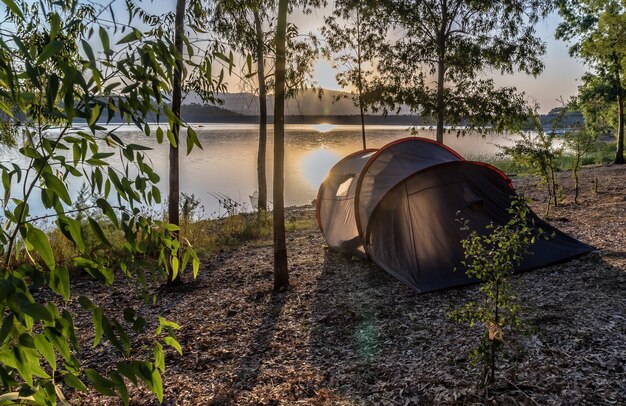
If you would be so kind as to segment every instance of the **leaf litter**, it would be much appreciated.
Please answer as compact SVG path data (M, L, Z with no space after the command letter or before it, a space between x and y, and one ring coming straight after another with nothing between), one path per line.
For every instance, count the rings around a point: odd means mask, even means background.
M528 331L510 340L508 356L500 362L497 382L486 391L478 387L479 374L466 359L481 333L450 321L446 314L477 296L477 286L418 294L370 263L354 261L329 251L318 229L297 230L287 235L291 286L284 292L272 293L272 239L250 242L230 252L222 252L203 264L197 280L187 280L180 289L162 288L155 304L146 305L134 298L134 287L120 284L108 290L83 277L72 287L74 295L87 294L101 306L121 312L129 305L142 306L145 313L163 316L182 325L176 336L184 349L181 357L171 347L166 350L166 370L163 376L166 405L250 404L393 405L622 405L626 403L626 198L623 191L626 178L624 167L612 166L585 168L581 175L582 188L578 206L572 202L572 183L569 171L557 174L566 198L548 219L552 224L599 250L570 262L523 273L511 278L518 290ZM104 371L121 357L109 344L91 349L92 333L89 314L77 318L84 365ZM542 217L548 197L535 178L513 179L519 191L534 199L533 208ZM68 400L74 404L119 404L119 399L68 390ZM144 386L130 387L131 404L140 405L159 404ZM311 207L291 208L287 215L310 220L316 215ZM593 191L595 178L598 183L598 194Z

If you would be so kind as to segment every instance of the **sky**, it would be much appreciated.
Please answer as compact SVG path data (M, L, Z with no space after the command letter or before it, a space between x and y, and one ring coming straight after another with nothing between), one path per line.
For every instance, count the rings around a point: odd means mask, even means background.
M547 44L547 51L543 58L545 69L537 78L521 73L503 76L498 73L492 75L497 84L503 86L515 86L519 90L525 92L530 102L539 104L541 112L545 113L553 108L561 105L560 99L566 99L576 94L579 79L586 70L581 62L569 56L567 50L567 44L554 38L554 32L560 20L559 16L555 13L539 23L536 28L539 36ZM288 20L294 23L300 28L301 33L314 32L320 37L319 32L325 16L331 14L333 1L329 1L329 5L325 8L314 10L309 16L296 11ZM314 69L314 79L320 87L335 90L350 90L340 88L335 78L336 72L329 61L321 59L316 62ZM161 12L174 9L176 0L143 0L142 4L149 9ZM125 8L122 0L115 0L113 5L117 15L123 14ZM230 78L229 82L234 85L232 91L237 91L241 88L236 84L237 78ZM93 1L104 5L109 4L111 0L97 0ZM5 5L0 2L0 13L4 14Z
M553 37L557 26L561 20L557 13L553 13L536 26L538 35L547 45L546 53L543 57L545 69L537 78L521 73L510 75L501 75L497 73L492 76L499 86L514 86L518 89L525 92L530 102L540 104L540 112L544 113L555 107L561 106L560 98L564 100L576 94L580 78L586 71L585 66L578 60L569 56L567 44ZM322 10L317 10L311 15L298 14L291 16L293 22L300 27L302 32L317 31L322 23L324 15L330 14L332 8L328 7ZM329 61L319 60L315 67L315 78L321 87L336 90L342 90L335 79L335 71Z

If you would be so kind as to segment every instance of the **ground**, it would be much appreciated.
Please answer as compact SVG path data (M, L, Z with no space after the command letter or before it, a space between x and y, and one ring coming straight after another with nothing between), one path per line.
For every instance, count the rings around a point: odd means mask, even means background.
M529 331L510 341L510 355L500 366L498 382L486 393L477 387L478 372L468 364L467 356L480 334L448 319L448 312L477 296L476 286L419 295L374 265L354 260L329 252L318 229L297 230L288 235L291 288L279 293L271 293L273 252L270 239L251 242L232 251L221 253L203 265L197 280L188 280L180 291L161 289L156 305L144 305L144 310L177 321L182 327L178 334L184 355L167 350L164 404L338 404L441 405L472 404L581 405L626 404L626 234L623 229L626 212L626 167L610 166L583 169L580 205L572 204L571 173L560 173L557 180L564 186L562 203L548 218L554 226L598 248L597 252L567 263L527 272L514 278ZM120 308L137 303L123 286L103 291L85 277L73 287L75 294L86 294L100 305ZM80 356L86 366L104 370L117 356L109 345L90 350L91 330L89 316L78 317L75 324L85 332L80 338L84 349ZM513 179L517 189L534 199L533 208L541 216L545 215L546 194L533 178ZM116 399L85 393L67 393L72 404L119 403ZM131 388L131 404L158 404L154 396L143 386ZM310 207L290 211L290 216L315 216Z

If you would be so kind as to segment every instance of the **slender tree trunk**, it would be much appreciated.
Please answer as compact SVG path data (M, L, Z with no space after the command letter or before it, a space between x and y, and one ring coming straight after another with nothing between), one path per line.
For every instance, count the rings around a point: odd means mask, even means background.
M365 126L364 111L362 103L362 99L360 95L359 97L359 101L360 113L361 121L362 139L362 143L364 151L367 148L366 143Z
M437 91L437 117L436 138L436 142L443 144L444 142L444 122L445 118L444 113L444 81L445 67L443 57L439 57L438 66L437 70L438 74Z
M624 114L624 94L623 90L620 75L617 71L618 97L618 123L617 144L617 148L615 162L617 164L625 164L624 155Z
M442 19L441 26L437 34L438 44L437 83L437 117L436 140L439 143L444 144L444 126L445 122L444 105L444 87L445 73L446 35L447 17L447 3L443 1L442 8Z
M366 144L365 123L362 90L363 92L362 66L361 43L361 32L360 9L360 4L357 10L357 54L358 76L358 101L359 105L360 113L362 136L362 142L364 151L367 148Z
M286 33L288 6L288 0L279 0L276 33L275 91L274 118L274 163L273 186L273 205L274 263L274 290L279 289L289 284L284 215L284 115L286 59Z
M182 97L183 47L184 23L184 17L186 5L186 0L177 0L175 20L175 47L178 54L176 60L173 82L172 111L175 117L172 129L176 145L170 144L169 157L170 166L169 171L168 220L170 224L180 225L179 212L179 197L180 193L179 172L179 139L181 112ZM180 273L171 281L181 282ZM177 233L174 237L178 238Z
M258 199L258 210L263 211L267 210L267 190L266 167L267 120L267 93L265 81L264 60L264 35L258 10L254 8L253 13L255 22L256 42L257 73L259 90L259 112L260 116L259 133L259 145L257 161L258 185L259 192Z

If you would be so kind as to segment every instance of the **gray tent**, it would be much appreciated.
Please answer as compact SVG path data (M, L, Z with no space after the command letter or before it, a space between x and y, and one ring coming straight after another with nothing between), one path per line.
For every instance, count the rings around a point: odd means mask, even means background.
M459 241L465 237L457 221L458 214L469 221L471 229L482 230L490 223L503 224L509 220L508 208L515 193L508 177L496 168L483 163L466 161L457 153L445 146L428 139L413 137L392 142L377 151L371 150L359 151L344 158L332 168L319 189L317 204L318 221L322 232L331 249L350 255L366 256L394 276L418 291L423 292L472 283L462 270L463 252ZM531 249L533 253L524 260L518 270L525 270L560 262L588 252L594 249L574 239L547 224L532 214L535 224L555 236L547 240L538 240Z

